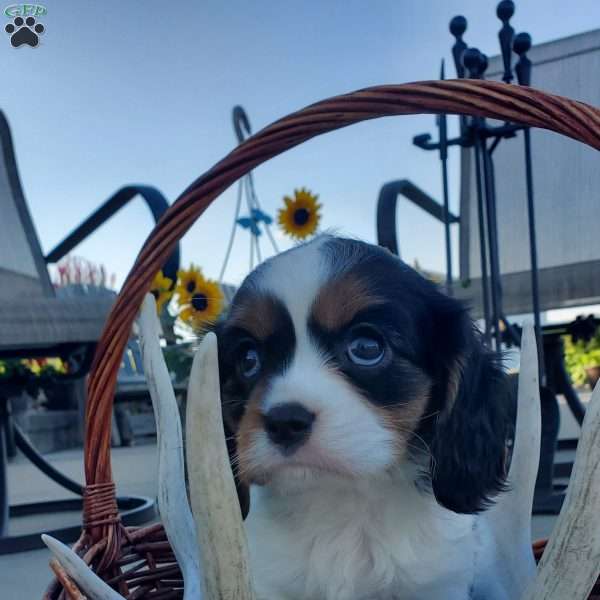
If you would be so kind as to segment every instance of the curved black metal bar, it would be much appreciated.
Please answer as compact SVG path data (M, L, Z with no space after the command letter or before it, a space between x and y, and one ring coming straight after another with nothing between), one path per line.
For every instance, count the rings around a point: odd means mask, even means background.
M134 198L139 195L143 198L151 212L155 222L158 222L169 206L168 202L160 191L151 186L134 184L126 186L120 189L101 205L63 240L45 256L46 263L54 263L60 260L77 245L97 229ZM175 282L180 261L179 242L174 251L163 267L164 274Z
M396 226L397 201L399 196L403 196L440 222L444 224L444 207L409 180L403 179L384 184L380 191L377 203L377 241L379 245L386 248L396 255L400 255ZM456 215L449 213L449 223L456 223L460 220Z
M545 364L548 383L548 387L552 388L556 393L563 395L571 412L578 423L581 427L585 414L585 406L574 389L565 365L563 342L561 336L569 331L564 327L560 327L546 332L543 336Z
M83 496L83 486L76 482L66 476L47 461L36 449L31 443L25 434L17 424L13 421L12 426L16 445L21 451L35 466L52 480L66 489L80 496Z
M31 503L8 507L6 489L2 489L6 476L6 460L1 460L4 449L4 428L0 426L0 555L37 549L44 547L40 534L47 533L66 543L71 543L77 540L81 532L81 524L47 530L43 532L38 531L14 536L7 534L8 518L23 517L41 514L50 514L60 512L81 512L83 499L79 498ZM83 497L83 487L60 472L42 457L17 425L13 423L16 444L29 460L46 475L64 488ZM126 526L140 525L153 519L156 514L154 501L150 498L134 496L116 497L122 521Z
M0 555L16 553L45 548L41 538L41 533L45 533L54 537L67 544L75 542L81 534L81 523L75 525L33 532L15 536L8 536L0 538ZM137 526L151 521L156 515L155 502L150 498L139 496L116 497L122 524L126 526ZM50 514L62 512L81 512L83 505L82 498L69 499L16 505L10 507L10 518L26 517L39 514Z
M563 359L557 365L557 378L563 394L570 410L579 425L582 426L585 415L585 407L572 385L572 384Z
M250 123L247 114L242 106L236 104L232 111L233 126L239 143L241 143L252 134Z

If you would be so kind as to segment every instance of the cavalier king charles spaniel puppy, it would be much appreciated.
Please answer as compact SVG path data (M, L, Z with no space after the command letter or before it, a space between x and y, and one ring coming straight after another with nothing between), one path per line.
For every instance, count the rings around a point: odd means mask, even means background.
M217 325L224 419L233 469L246 522L256 594L262 600L465 600L469 599L502 600L510 597L510 584L491 586L489 574L497 567L485 514L505 485L508 431L508 388L497 357L484 347L464 305L446 294L386 250L358 241L326 235L267 260L248 276L237 293L223 322Z

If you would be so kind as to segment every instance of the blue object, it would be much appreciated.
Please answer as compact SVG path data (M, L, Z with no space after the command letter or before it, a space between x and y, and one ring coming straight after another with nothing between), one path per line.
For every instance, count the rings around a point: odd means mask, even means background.
M249 229L254 236L258 237L262 234L258 226L256 219L249 217L242 217L237 219L237 223L244 229Z
M258 222L262 222L268 225L272 224L273 220L270 216L259 209L254 208L251 211L252 218Z
M272 223L272 219L270 216L259 209L253 208L250 213L250 216L238 218L236 221L243 229L249 229L254 236L259 237L262 233L259 226L260 222L266 225L270 225Z

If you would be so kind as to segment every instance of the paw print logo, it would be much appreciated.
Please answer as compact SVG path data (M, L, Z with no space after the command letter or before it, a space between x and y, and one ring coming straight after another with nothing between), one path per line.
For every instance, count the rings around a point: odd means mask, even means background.
M24 45L28 45L35 48L39 42L39 34L43 33L45 29L44 25L40 23L36 23L36 19L30 16L25 19L19 16L13 18L13 22L6 25L5 28L6 33L10 35L10 40L11 44L14 48Z

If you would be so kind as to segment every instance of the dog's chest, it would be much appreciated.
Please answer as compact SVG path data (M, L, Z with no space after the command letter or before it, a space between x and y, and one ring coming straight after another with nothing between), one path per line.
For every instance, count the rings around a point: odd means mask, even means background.
M414 490L400 494L392 487L378 486L349 489L344 486L329 485L284 498L270 493L268 489L256 490L247 524L253 572L259 599L306 600L402 600L426 596L432 600L467 598L472 579L474 556L472 537L472 517L452 515Z

